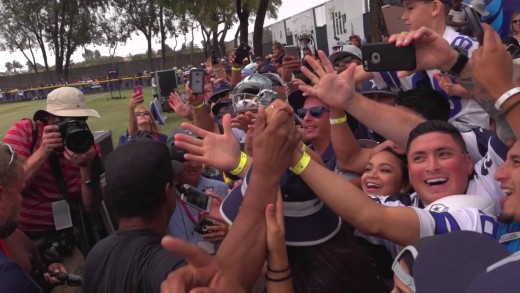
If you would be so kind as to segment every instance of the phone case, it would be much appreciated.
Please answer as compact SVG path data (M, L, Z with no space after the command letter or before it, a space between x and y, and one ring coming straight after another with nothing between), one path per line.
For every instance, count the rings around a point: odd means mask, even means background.
M133 89L134 94L143 95L143 90L142 86L135 86Z
M204 93L204 70L200 69L194 69L190 71L190 89L191 87L193 93L195 94L199 94Z
M479 15L476 11L469 7L464 7L464 12L475 37L481 46L483 45L484 32L481 26L480 16Z
M184 189L184 193L182 194L181 199L182 200L187 204L201 211L203 211L210 212L212 200L212 198L201 191L191 186L187 185L185 185ZM201 206L189 201L190 196L186 194L192 194L196 194L197 198L201 197L201 196L205 197L206 201L206 205L205 207L201 207Z
M296 46L290 45L289 46L285 46L285 50L284 48L286 54L294 56L298 58L299 56L298 51Z
M396 47L394 43L372 43L364 44L361 48L362 53L364 70L369 72L374 71L385 71L414 70L416 66L415 46L412 42L409 46L403 47Z
M243 43L237 48L235 56L235 62L241 64L244 59L247 58L251 49L252 48L248 45L244 43Z

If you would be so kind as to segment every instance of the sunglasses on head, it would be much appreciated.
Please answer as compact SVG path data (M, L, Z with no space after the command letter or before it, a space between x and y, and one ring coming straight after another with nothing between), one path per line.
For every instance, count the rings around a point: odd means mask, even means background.
M0 146L4 146L7 147L7 151L9 152L11 156L9 162L8 161L8 166L7 170L9 170L13 162L17 155L15 151L12 149L11 145L8 144L3 142L0 142Z
M310 113L311 117L316 118L320 118L322 114L322 112L327 111L327 112L330 111L328 107L320 106L315 106L317 107L305 108L301 108L297 110L297 115L302 119L307 115L305 114Z
M514 24L520 23L520 19L518 20L512 20L511 22Z

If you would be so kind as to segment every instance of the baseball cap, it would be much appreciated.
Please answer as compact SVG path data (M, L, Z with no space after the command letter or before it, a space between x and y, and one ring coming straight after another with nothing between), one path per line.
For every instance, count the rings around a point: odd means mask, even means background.
M105 164L106 191L108 197L111 202L152 202L164 197L165 184L173 181L174 173L169 159L170 155L167 146L161 142L146 138L138 137L119 146L106 157Z
M345 42L339 41L331 48L335 49L333 48L339 48L348 44Z
M50 92L47 97L47 104L46 109L42 109L35 112L32 120L42 120L45 116L46 113L61 117L91 117L100 118L99 114L96 110L87 108L85 98L83 92L76 88L72 87L60 87Z
M438 0L441 2L447 4L451 6L453 6L453 0ZM404 0L401 0L401 4L403 1ZM434 0L429 0L432 1Z
M265 64L259 69L259 73L261 74L268 73L277 73L277 70L275 66L271 64Z
M484 273L482 273L473 280L466 293L483 293L492 292L509 293L518 292L520 285L520 278L518 278L518 273L520 270L520 253L515 253L509 257L501 260L488 267Z
M351 57L359 60L360 62L362 59L362 55L361 50L357 47L356 46L347 44L343 46L342 51L339 51L334 53L329 56L329 59L332 64L334 64L346 58L347 57Z
M255 62L259 61L263 61L263 58L259 56L254 59Z
M371 80L367 80L363 81L359 90L360 93L365 95L378 93L379 94L386 94L390 95L397 96L398 93L393 91L386 87L382 88L378 88L375 81L372 78Z
M231 106L232 101L228 99L223 99L218 101L213 105L211 110L214 116L218 116L219 110L222 108L227 106Z
M341 218L336 214L316 196L300 177L287 170L281 181L281 188L284 212L286 244L289 246L311 246L320 244L327 241L337 234L341 227ZM231 225L237 216L248 187L251 171L253 167L251 167L242 184L234 188L223 201L221 205L221 213L224 219Z
M471 8L477 12L482 16L487 16L491 13L486 9L486 5L483 0L466 0L461 3L461 4L467 6Z
M229 93L231 89L231 85L228 81L222 80L218 81L213 84L213 89L212 94L209 99L210 101L214 103L218 101L221 98L225 96Z
M486 271L487 267L511 254L505 246L499 244L494 238L472 231L456 231L450 233L422 238L413 244L404 248L395 259L392 268L397 277L412 290L423 293L438 292L465 292L474 278L481 273ZM399 262L403 258L411 271L411 275L402 268Z

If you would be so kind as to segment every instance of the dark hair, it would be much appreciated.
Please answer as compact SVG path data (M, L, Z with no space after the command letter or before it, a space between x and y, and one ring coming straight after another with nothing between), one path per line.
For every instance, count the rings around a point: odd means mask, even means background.
M425 134L436 132L447 134L451 136L455 142L461 149L463 153L467 153L467 148L464 140L458 129L451 124L445 121L435 120L430 120L419 124L410 132L406 148L408 154L410 147L411 143L418 137Z
M512 12L509 26L510 31L510 35L513 36L516 34L514 30L513 29L513 24L512 22L514 17L518 15L520 15L520 10L516 10Z
M118 216L124 218L133 218L138 217L148 219L150 219L157 215L161 207L165 204L166 198L164 194L159 197L155 196L153 200L144 201L134 200L128 200L118 201L111 199L108 200L110 205Z
M315 246L304 246L300 247L292 246L287 246L287 251L293 279L294 291L299 293L304 292L385 292L387 291L382 281L377 276L375 265L373 260L366 256L362 249L353 239L351 227L343 223L342 227L336 235L326 242Z
M407 160L407 158L405 154L400 154L390 147L386 147L379 152L387 152L393 154L399 161L400 168L402 173L402 181L405 182L409 182L409 177L407 165L408 165Z
M8 164L11 159L12 155L8 146L0 144L0 185L6 188L10 187L22 176L22 172L24 159L15 153L11 165Z
M431 88L418 88L399 92L395 100L395 104L405 107L424 117L427 120L437 120L448 121L450 112L450 106L448 101L438 92Z

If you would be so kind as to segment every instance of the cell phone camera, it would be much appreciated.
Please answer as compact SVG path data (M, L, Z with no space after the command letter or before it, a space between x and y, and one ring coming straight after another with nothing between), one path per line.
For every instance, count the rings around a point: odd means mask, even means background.
M371 57L370 55L370 60L372 64L379 64L381 61L381 56L379 52L372 52Z

